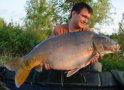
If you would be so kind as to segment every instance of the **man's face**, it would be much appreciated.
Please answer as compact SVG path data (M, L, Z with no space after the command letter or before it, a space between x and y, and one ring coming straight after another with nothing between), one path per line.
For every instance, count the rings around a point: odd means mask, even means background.
M89 19L91 14L90 14L86 8L83 8L78 15L74 10L72 13L72 17L73 21L75 24L75 28L83 28L85 25L85 23L86 25Z

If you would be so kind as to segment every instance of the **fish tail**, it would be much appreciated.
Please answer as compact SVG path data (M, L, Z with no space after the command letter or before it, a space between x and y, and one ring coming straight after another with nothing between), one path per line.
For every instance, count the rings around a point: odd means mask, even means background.
M18 58L11 60L6 63L5 62L5 67L10 70L12 71L16 71L20 68L22 60L19 60L22 58Z
M12 71L15 71L16 72L15 79L16 86L19 87L22 85L27 78L29 74L29 73L31 70L32 69L27 70L22 67L23 62L22 61L24 60L19 60L22 58L16 58L18 59L11 60L9 61L5 64L6 68Z
M18 88L24 83L28 76L31 70L26 70L22 68L20 68L17 72L16 70L15 83Z

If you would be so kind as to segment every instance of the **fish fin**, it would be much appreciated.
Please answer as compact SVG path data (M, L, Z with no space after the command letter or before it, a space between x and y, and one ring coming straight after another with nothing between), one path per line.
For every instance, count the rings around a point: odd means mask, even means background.
M16 73L15 79L15 83L18 88L22 85L27 78L29 74L30 70L25 70L24 68L20 68Z
M88 61L84 63L79 67L82 68L83 68L90 64L91 61Z
M19 68L21 64L19 64L23 61L19 59L21 58L16 58L18 59L11 60L6 63L5 62L5 67L10 70L13 71L17 71Z
M66 77L70 77L71 76L80 70L80 68L75 68L75 69L68 71L67 72Z
M36 71L41 72L42 72L43 67L38 67L36 70Z
M19 87L23 84L29 74L30 70L27 70L22 67L22 62L24 61L19 58L16 59L12 60L11 60L6 63L5 64L5 65L8 69L16 72L15 79L16 86Z

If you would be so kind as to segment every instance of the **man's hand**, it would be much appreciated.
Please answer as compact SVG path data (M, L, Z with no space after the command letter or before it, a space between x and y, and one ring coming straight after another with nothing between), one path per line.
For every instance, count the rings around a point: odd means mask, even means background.
M49 64L45 64L44 66L46 70L50 70L50 65Z
M49 64L45 64L44 66L46 70L50 70L50 65ZM41 67L43 67L43 64L40 64Z
M90 63L93 64L97 62L98 62L98 60L102 59L102 56L98 54L97 54L92 58Z
M92 29L88 27L85 26L83 30L86 31L92 31Z

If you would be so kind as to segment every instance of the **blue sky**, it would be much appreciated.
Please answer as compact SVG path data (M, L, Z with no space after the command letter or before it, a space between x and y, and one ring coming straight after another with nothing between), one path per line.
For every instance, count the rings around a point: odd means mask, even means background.
M3 17L6 22L10 22L12 18L13 22L22 23L20 24L24 23L22 21L25 16L26 16L26 14L24 6L26 6L26 1L28 0L0 0L0 16L2 19ZM112 24L108 25L100 25L99 27L101 28L101 32L102 32L106 34L110 34L116 31L117 32L118 27L118 23L119 23L122 17L122 13L124 13L124 0L111 0L111 2L114 7L114 8L111 9L113 10L117 13L116 14L111 16L114 20ZM114 29L116 30L113 30Z

